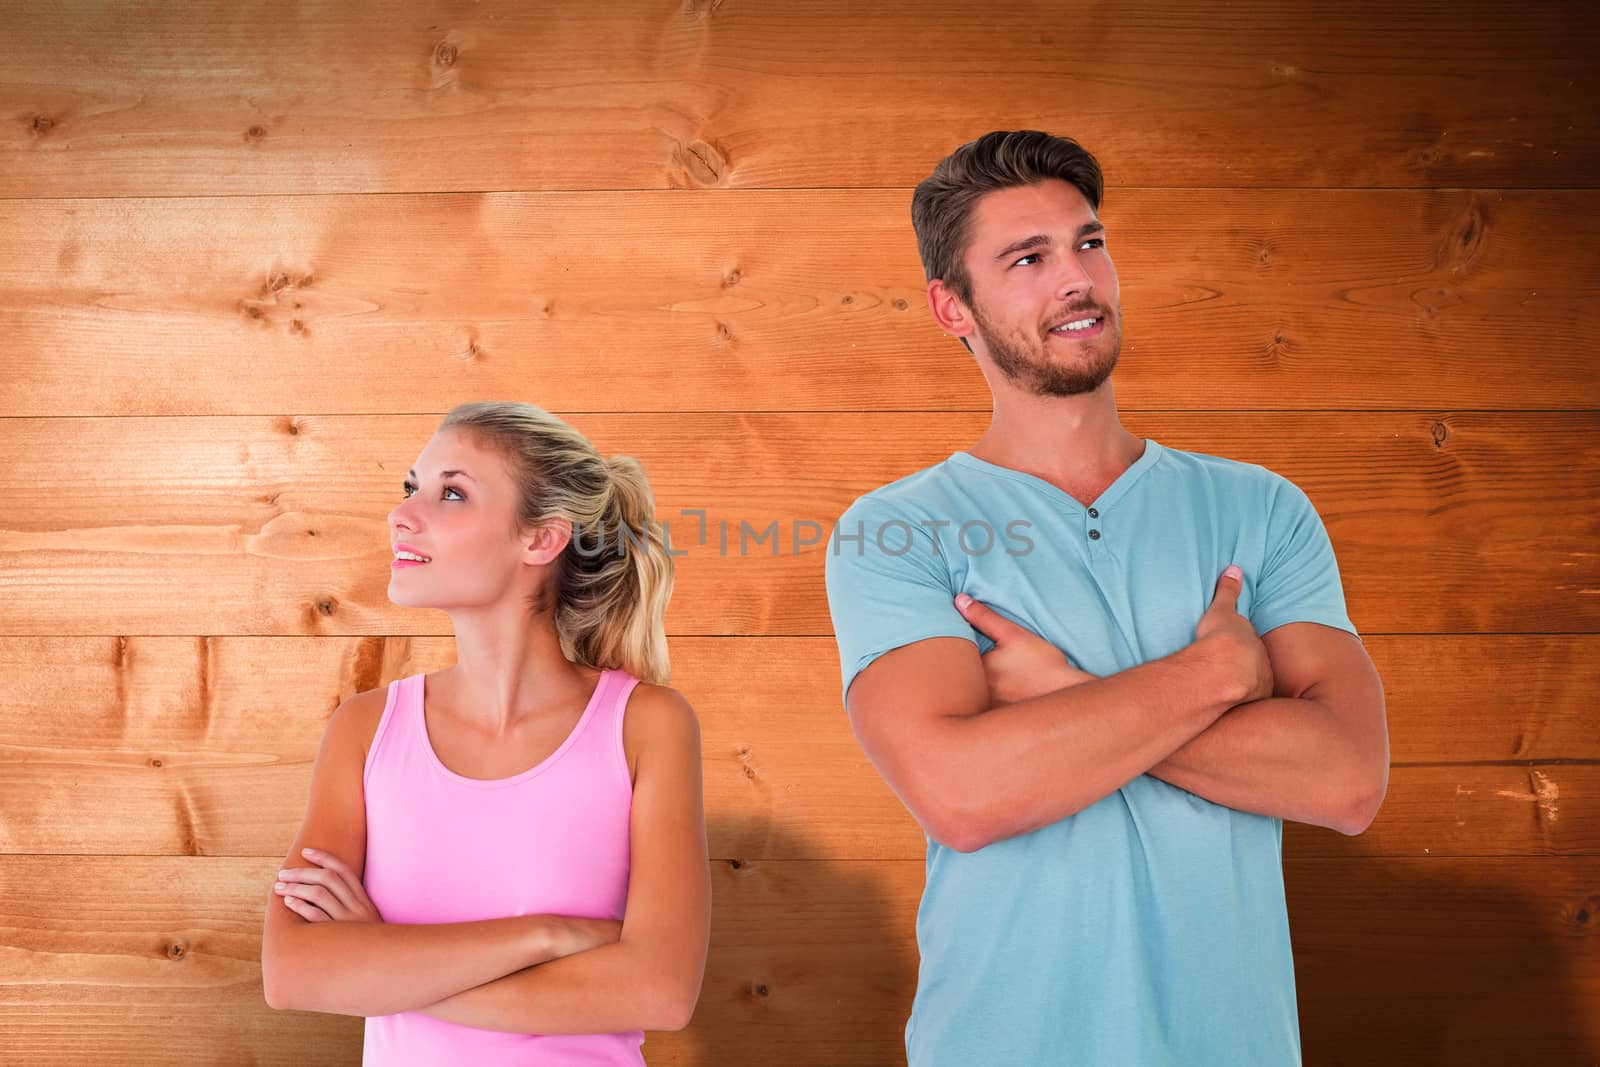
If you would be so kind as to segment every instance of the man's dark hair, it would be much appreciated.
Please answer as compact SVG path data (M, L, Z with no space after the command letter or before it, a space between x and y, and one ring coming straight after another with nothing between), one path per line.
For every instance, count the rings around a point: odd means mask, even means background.
M972 306L972 282L962 259L969 240L969 221L974 205L985 194L1006 188L1035 184L1048 179L1060 179L1078 188L1093 209L1099 210L1103 191L1102 171L1093 156L1074 140L1034 130L992 131L956 149L937 164L931 175L916 186L912 202L912 220L927 280L940 279L968 306Z

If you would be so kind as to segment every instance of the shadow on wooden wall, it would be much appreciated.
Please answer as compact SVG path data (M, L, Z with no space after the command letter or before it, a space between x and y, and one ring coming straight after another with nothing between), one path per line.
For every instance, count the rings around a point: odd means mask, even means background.
M1600 860L1556 857L1427 859L1353 855L1337 860L1286 860L1285 867L1306 1067L1388 1064L1526 1064L1530 1043L1539 1048L1538 1062L1587 1065L1600 1059L1588 1017L1595 1007L1585 994L1600 976L1600 953L1595 952Z
M915 987L917 955L912 928L916 900L887 890L880 865L848 860L750 860L713 860L714 912L710 954L700 1003L690 1027L681 1033L649 1035L644 1049L651 1061L707 1067L729 1064L887 1064L903 1060L903 1029ZM760 833L772 854L803 854L817 847L781 829L773 832L765 821L716 818L708 828L712 839L743 840ZM915 875L916 891L921 889L921 863L908 862L896 865Z

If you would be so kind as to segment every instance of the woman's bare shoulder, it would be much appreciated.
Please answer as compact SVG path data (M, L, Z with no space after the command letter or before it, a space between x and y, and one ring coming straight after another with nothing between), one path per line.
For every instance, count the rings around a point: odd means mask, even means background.
M359 692L347 698L335 709L327 728L329 739L341 745L358 750L364 762L387 705L389 684Z
M669 686L640 681L629 695L623 723L624 745L631 773L636 775L639 755L652 749L673 748L690 745L698 752L700 740L699 722L695 710L681 692Z

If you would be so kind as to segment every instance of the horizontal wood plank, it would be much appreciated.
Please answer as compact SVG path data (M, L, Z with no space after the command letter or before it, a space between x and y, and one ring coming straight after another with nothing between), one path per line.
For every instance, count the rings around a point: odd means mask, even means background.
M0 671L14 680L0 689L0 851L20 853L259 855L285 853L303 818L311 767L329 715L343 696L455 661L450 639L170 638L7 638L0 641ZM1529 638L1374 638L1381 676L1393 680L1387 695L1394 767L1384 809L1368 832L1355 838L1300 824L1286 825L1286 852L1297 857L1593 854L1600 851L1600 774L1590 708L1596 681L1595 637L1565 637L1537 655L1518 657ZM711 850L719 859L916 859L924 854L922 831L865 758L837 701L837 656L831 638L691 639L674 640L674 686L691 699L701 720ZM1482 686L1433 684L1434 676L1482 679ZM1436 765L1426 756L1479 761Z
M1534 1046L1551 1062L1574 1062L1600 1038L1600 1019L1587 1009L1600 994L1595 914L1600 905L1600 859L1382 860L1355 857L1336 860L1289 859L1284 865L1306 1062L1504 1064ZM251 858L1 857L0 1024L8 1052L41 1067L85 1062L170 1064L176 1049L202 1050L216 1061L306 1065L348 1063L359 1057L361 1021L350 1017L270 1010L262 999L259 970L261 921L276 860ZM889 1064L902 1054L902 1029L916 981L915 912L924 877L920 862L713 863L715 906L706 980L694 1019L685 1032L647 1035L645 1050L652 1064L719 1065L730 1063Z
M990 410L990 393L971 355L932 325L908 211L908 189L842 192L585 193L0 202L0 324L8 343L0 416L335 413L380 414L436 409L487 396L519 396L560 411L789 411L875 409ZM1600 408L1600 319L1595 316L1593 279L1600 275L1600 220L1591 191L1219 190L1206 192L1113 190L1101 211L1120 280L1124 338L1114 383L1124 409Z
M1205 187L1441 186L1593 187L1600 160L1592 101L1600 97L1592 56L1600 51L1600 24L1586 4L1361 2L1309 11L1288 0L1260 0L1201 10L1170 0L1123 8L898 0L872 4L642 0L590 7L428 2L397 7L367 3L302 5L280 19L220 2L118 7L19 4L0 9L0 39L26 40L0 79L0 197L437 190L911 186L952 148L988 130L1047 127L1086 142L1118 184Z
M9 503L0 539L0 634L446 634L450 620L441 612L397 607L389 598L389 513L402 499L401 481L440 421L436 414L369 417L15 419L0 438L0 487ZM1130 430L1170 446L1264 465L1301 485L1319 510L1336 551L1350 616L1361 633L1600 632L1600 511L1599 413L1146 413L1125 418ZM676 635L830 635L823 578L826 537L854 497L968 447L988 425L983 413L703 415L570 415L568 420L606 453L636 454L644 464L678 558L667 632Z
M1600 869L1595 860L1380 860L1352 858L1345 860L1285 860L1285 877L1305 1064L1366 1067L1375 1064L1502 1065L1536 1059L1553 1063L1588 1064L1600 1048L1600 953L1596 942L1600 900Z
M985 430L992 400L973 358L931 324L908 211L912 189L950 149L992 128L1042 128L1080 138L1106 169L1106 221L1125 323L1115 391L1127 427L1166 445L1267 465L1306 488L1332 535L1352 615L1385 684L1393 766L1384 810L1362 836L1287 824L1284 861L1306 1065L1600 1063L1600 738L1593 716L1600 664L1600 323L1594 298L1600 270L1600 14L1590 5L1362 0L1312 13L1290 0L1102 5L629 0L602 6L314 0L270 13L219 3L90 5L0 5L0 110L0 1063L333 1065L360 1059L361 1019L266 1008L258 959L271 879L302 819L313 758L331 712L344 697L454 661L448 618L388 600L388 519L404 472L450 405L488 397L523 397L566 416L604 450L642 458L680 555L670 613L674 681L701 717L715 902L710 963L693 1024L645 1043L652 1066L899 1064L915 982L924 837L850 732L823 589L823 546L834 519L858 494L940 460Z

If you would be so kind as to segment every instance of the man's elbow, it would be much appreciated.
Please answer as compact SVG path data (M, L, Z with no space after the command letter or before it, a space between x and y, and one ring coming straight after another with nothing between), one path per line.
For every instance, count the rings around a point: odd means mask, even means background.
M979 850L992 842L987 836L979 832L976 828L942 824L930 824L925 822L923 827L930 840L944 847L960 853L968 854Z
M948 784L937 796L929 796L914 811L927 836L936 843L960 853L972 853L1022 832L1008 825L993 798L973 798L969 801L949 789Z
M1364 782L1349 791L1342 811L1334 828L1346 836L1358 836L1366 830L1375 819L1386 796L1387 771L1374 782Z

